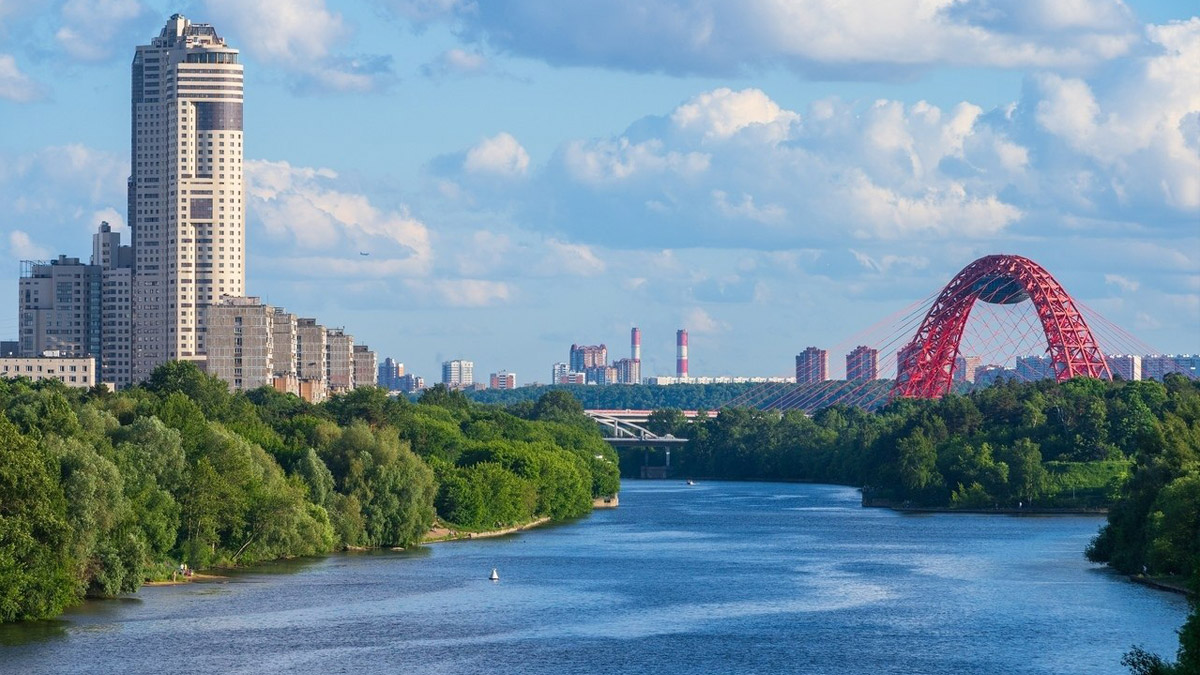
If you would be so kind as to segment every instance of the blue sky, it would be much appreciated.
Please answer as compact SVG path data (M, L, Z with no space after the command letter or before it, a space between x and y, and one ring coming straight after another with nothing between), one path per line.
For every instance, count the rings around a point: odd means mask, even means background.
M932 0L740 0L358 0L199 0L169 4L152 0L0 0L0 264L9 270L0 287L14 302L0 313L0 332L15 337L18 261L61 253L84 257L99 219L123 223L129 140L128 61L174 11L215 25L246 63L249 291L298 313L338 326L432 381L443 358L472 358L480 374L507 368L523 381L544 380L572 342L605 342L623 356L630 326L643 327L644 375L671 373L675 328L690 329L693 374L786 374L794 354L811 343L843 351L878 321L931 294L975 257L998 252L1024 254L1045 265L1074 296L1158 351L1200 352L1200 21L1191 2Z

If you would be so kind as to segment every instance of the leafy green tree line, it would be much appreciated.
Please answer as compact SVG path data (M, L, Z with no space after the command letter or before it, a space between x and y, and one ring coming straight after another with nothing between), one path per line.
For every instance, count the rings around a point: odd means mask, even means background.
M284 557L321 554L347 547L406 546L419 542L437 518L456 528L479 529L522 523L543 515L560 520L587 514L594 498L620 489L615 456L575 400L559 392L526 407L521 416L473 403L460 394L435 387L418 403L388 397L385 391L368 386L316 406L268 388L231 395L225 384L185 362L162 365L144 385L120 392L69 389L59 384L0 379L0 622L54 616L86 596L107 597L136 590L146 579L163 578L180 562L199 568L246 564Z
M921 506L979 508L1029 506L1108 506L1131 475L1140 475L1139 463L1156 456L1182 457L1197 447L1196 426L1200 417L1200 384L1177 376L1166 381L1110 382L1080 378L1062 383L1006 381L965 394L950 394L937 401L898 399L874 412L839 405L825 408L810 416L798 411L781 412L725 408L719 417L691 423L676 410L656 410L649 423L651 430L691 439L685 449L671 456L677 472L699 477L836 482L864 486L867 500ZM635 475L635 466L627 465L627 475Z

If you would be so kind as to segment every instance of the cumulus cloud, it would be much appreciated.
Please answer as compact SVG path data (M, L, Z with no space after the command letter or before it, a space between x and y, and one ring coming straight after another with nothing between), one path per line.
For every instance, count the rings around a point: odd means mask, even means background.
M1135 206L1157 208L1159 204L1194 212L1200 207L1200 73L1200 18L1147 27L1146 34L1152 48L1149 54L1135 60L1112 76L1092 81L1046 73L1033 78L1032 126L1059 144L1047 148L1047 156L1060 163L1071 182L1097 211L1129 210Z
M490 174L509 177L522 176L527 170L531 159L523 146L509 133L501 132L495 136L485 139L467 151L462 167L469 173L481 174Z
M682 318L682 323L690 333L703 334L712 334L727 331L730 327L728 323L713 318L706 310L696 307L688 311Z
M251 160L246 162L246 171L249 215L261 222L267 234L277 239L289 240L302 250L320 250L340 246L407 260L408 273L418 274L427 272L432 262L432 249L428 229L403 207L391 210L376 207L365 195L335 189L331 184L338 174L328 169L292 166L286 162Z
M909 105L895 101L877 101L863 108L832 100L817 101L804 113L783 108L760 89L720 89L695 95L666 114L642 119L616 137L568 141L556 152L526 201L533 217L547 212L552 227L564 227L583 240L651 247L682 241L701 246L743 245L792 248L841 239L895 239L905 237L982 237L1004 232L1022 219L1025 211L1002 193L1015 182L1027 179L1028 152L1023 146L985 123L980 107L964 103L945 110L922 101Z
M84 61L101 61L112 57L119 50L123 52L129 44L135 44L135 22L145 11L145 7L137 0L68 0L61 8L62 24L55 34L55 38L61 48L73 58Z
M9 247L11 256L18 259L41 260L46 259L52 256L50 250L33 242L29 234L21 230L16 230L9 233Z
M323 0L292 0L282 3L272 0L206 0L206 6L217 26L224 26L238 37L241 48L274 65L297 75L296 90L301 91L369 92L385 87L394 79L391 67L391 57L384 55L366 55L348 56L334 51L349 39L352 31L340 14L329 10Z
M14 57L8 54L0 54L0 98L19 103L27 103L42 99L45 94L44 89L21 71L18 66Z
M642 72L725 75L779 64L813 76L894 77L931 65L1067 68L1085 67L1128 53L1138 41L1136 24L1121 0L1074 0L1052 3L1029 0L1001 4L983 0L865 0L847 3L836 0L804 0L800 2L701 0L683 3L672 0L509 0L502 2L470 2L459 0L391 0L388 4L399 15L419 24L441 19L453 22L464 36L517 55L542 59L552 64L600 66Z

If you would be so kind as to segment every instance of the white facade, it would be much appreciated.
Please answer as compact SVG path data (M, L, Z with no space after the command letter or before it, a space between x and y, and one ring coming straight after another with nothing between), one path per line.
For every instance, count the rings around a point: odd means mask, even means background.
M166 361L200 359L205 352L205 317L208 307L223 295L240 296L245 292L243 184L243 72L236 49L229 48L210 25L192 23L178 14L171 17L159 36L136 50L132 66L132 143L131 174L128 184L129 214L135 259L133 306L134 315L133 380L144 380L154 368Z
M474 385L473 372L473 362L465 360L453 360L442 363L442 383L452 388L465 388Z

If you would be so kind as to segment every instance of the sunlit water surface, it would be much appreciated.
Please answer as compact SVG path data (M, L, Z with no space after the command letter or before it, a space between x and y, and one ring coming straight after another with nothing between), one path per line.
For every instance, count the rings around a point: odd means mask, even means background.
M693 486L672 482L625 482L619 509L598 512L577 522L497 539L444 543L404 553L352 554L276 565L238 573L225 583L146 588L130 599L88 603L56 621L0 627L0 671L17 673L374 672L476 673L1121 673L1120 656L1134 643L1172 655L1187 608L1183 598L1142 587L1084 561L1082 551L1103 520L1096 517L1019 517L946 514L910 515L859 507L857 491L837 486L751 483L703 483ZM493 566L502 576L496 584L486 579Z

